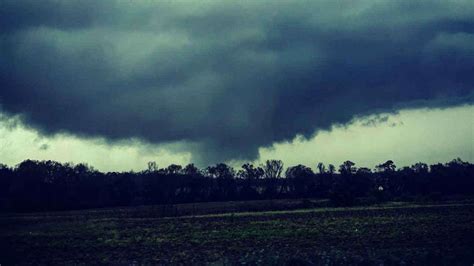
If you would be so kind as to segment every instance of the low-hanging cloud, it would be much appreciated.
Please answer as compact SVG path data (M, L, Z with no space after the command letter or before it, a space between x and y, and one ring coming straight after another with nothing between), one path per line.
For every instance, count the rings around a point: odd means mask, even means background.
M136 137L154 143L188 142L196 160L207 163L235 159L254 159L260 147L301 135L308 137L320 129L328 129L334 124L343 124L360 115L393 111L408 106L450 106L473 102L474 32L474 2L468 1L278 1L200 1L196 2L138 1L1 1L0 6L0 108L9 115L20 115L23 122L45 134L64 132L81 136L100 136L112 141Z

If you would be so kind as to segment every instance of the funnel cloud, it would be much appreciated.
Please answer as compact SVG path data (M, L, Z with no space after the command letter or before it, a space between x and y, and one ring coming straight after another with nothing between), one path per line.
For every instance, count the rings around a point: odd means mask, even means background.
M194 2L142 1L7 1L0 2L0 110L7 115L20 117L22 122L45 135L65 133L81 137L100 137L112 142L134 138L155 144L181 143L192 151L194 161L206 163L257 158L259 148L300 136L308 138L320 130L327 130L337 124L346 124L356 117L418 107L449 107L473 103L474 81L474 1L271 1L198 1Z

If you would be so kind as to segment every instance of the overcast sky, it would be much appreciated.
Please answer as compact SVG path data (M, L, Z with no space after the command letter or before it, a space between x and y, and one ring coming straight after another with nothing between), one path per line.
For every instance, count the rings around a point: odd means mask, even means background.
M304 163L311 166L318 161L336 163L348 159L370 167L383 160L393 159L401 165L422 161L431 162L450 160L455 157L473 161L474 81L474 1L269 1L16 1L3 0L0 4L0 162L15 164L26 158L85 161L103 170L143 169L147 161L154 160L160 165L194 162L201 166L222 161L227 162L259 161L270 158L281 158L288 164Z

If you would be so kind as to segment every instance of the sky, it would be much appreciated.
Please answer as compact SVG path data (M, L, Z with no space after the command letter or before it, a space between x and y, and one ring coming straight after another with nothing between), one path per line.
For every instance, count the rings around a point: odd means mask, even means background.
M371 167L389 158L401 166L421 161L430 162L447 161L457 157L473 162L474 80L474 1L269 1L52 1L0 1L0 162L13 165L27 158L79 162L87 162L101 170L112 171L145 169L147 161L156 161L158 165L196 163L199 167L224 161L235 165L248 161L257 163L267 159L282 159L287 166L302 163L311 166L320 161L336 164L348 159L362 165Z

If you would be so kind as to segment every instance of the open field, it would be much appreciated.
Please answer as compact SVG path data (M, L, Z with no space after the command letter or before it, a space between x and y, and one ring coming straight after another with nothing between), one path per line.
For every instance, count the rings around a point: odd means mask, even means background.
M137 209L118 209L26 214L7 214L0 216L0 234L1 244L0 263L50 264L99 263L228 264L321 264L325 265L340 264L381 264L447 264L472 265L474 261L474 204L467 202L448 202L443 204L419 205L404 203L394 203L381 206L345 208L323 208L215 214L195 213L178 217L157 217L152 215L153 208L158 209L164 207L141 207ZM200 206L191 206L195 210L204 209Z
M60 216L89 217L100 218L98 217L109 218L155 218L200 215L222 213L255 212L283 210L292 210L306 208L313 208L328 207L330 204L329 200L322 199L316 200L286 199L275 199L272 200L235 201L190 203L180 204L154 205L126 207L103 208L93 209L64 211L52 212L40 212L40 217L51 216L57 217ZM0 212L0 217L15 216L35 216L39 214L36 213L27 213L1 214Z

